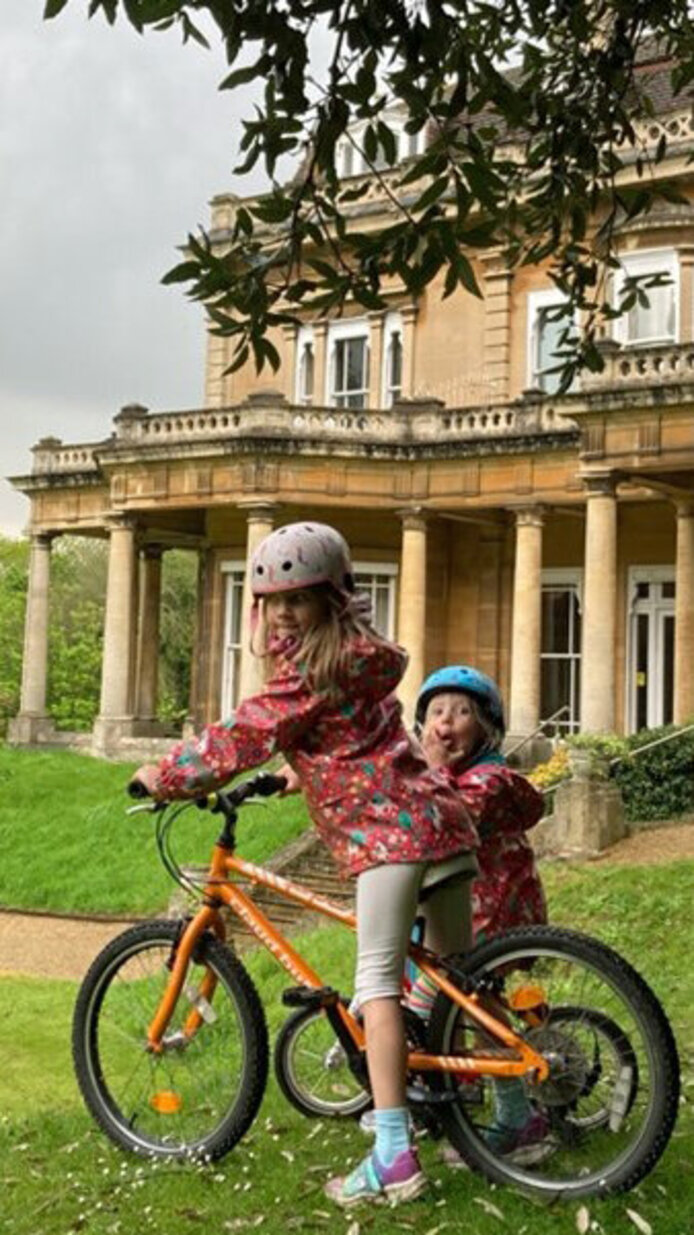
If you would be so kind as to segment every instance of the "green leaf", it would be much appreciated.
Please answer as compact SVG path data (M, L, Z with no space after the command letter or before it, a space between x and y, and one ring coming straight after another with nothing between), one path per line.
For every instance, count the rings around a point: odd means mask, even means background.
M48 20L57 16L65 7L69 0L46 0L43 15L43 20Z

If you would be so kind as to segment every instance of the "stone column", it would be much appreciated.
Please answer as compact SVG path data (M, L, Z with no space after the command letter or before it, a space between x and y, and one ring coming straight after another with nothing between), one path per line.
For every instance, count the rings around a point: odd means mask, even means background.
M134 525L126 518L114 518L111 523L103 649L100 711L94 725L94 745L97 750L107 753L116 748L121 737L131 735L133 726L133 685L135 657L135 631L137 568Z
M674 675L674 721L679 724L694 720L694 502L677 503L676 580Z
M46 712L48 652L48 635L51 550L52 538L50 534L39 533L32 536L29 565L19 714L9 723L8 738L10 743L16 745L28 745L40 740L43 732L52 727Z
M418 507L397 512L402 520L402 539L399 590L398 621L398 641L409 654L409 662L398 691L407 724L413 723L417 695L425 670L427 551L427 538L426 517Z
M403 355L402 386L401 395L403 399L413 397L415 388L415 328L417 313L417 306L413 304L401 307L401 315L403 330Z
M241 632L241 658L239 700L254 694L262 687L264 676L263 661L251 653L251 620L252 596L250 574L251 561L257 546L273 530L276 507L274 503L255 502L248 505L238 504L245 510L247 517L246 568L243 593Z
M509 724L510 734L519 738L532 733L537 729L540 719L541 586L542 548L544 514L541 507L530 507L516 511L516 539L511 644L511 675Z
M319 321L314 326L314 404L320 407L329 402L329 393L326 388L328 367L327 344L328 321Z
M136 710L137 719L151 726L157 719L161 583L162 559L162 547L157 545L148 545L143 549L140 566L140 587L138 632Z
M614 730L616 681L615 673L617 534L617 503L614 478L608 474L585 478L587 493L581 668L581 729L585 732L608 732Z
M382 407L383 365L384 316L382 312L369 313L369 407L375 409Z

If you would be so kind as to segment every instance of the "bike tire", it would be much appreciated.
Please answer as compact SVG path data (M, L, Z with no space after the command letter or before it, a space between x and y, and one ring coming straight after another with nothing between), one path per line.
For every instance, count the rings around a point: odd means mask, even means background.
M357 1118L372 1106L372 1097L351 1072L349 1064L324 1011L319 1008L298 1009L284 1023L276 1039L274 1054L274 1067L279 1087L286 1098L302 1115L312 1118ZM329 1057L332 1052L336 1063L331 1064Z
M495 981L508 997L514 986L530 982L546 990L547 1006L590 1007L616 1024L637 1058L638 1077L625 1093L620 1076L602 1078L592 1087L586 1085L588 1062L576 1032L557 1025L545 1029L531 1030L510 1012L513 1027L551 1061L550 1078L538 1084L524 1082L529 1103L547 1119L547 1132L532 1162L520 1152L502 1152L494 1145L494 1085L485 1077L487 1096L480 1111L453 1099L438 1107L445 1134L468 1164L496 1183L505 1183L546 1200L569 1199L628 1191L653 1169L667 1145L676 1120L679 1100L679 1062L674 1036L661 1004L643 978L616 951L593 939L562 928L534 927L504 933L457 960L457 966L464 975ZM429 1033L430 1048L439 1054L454 1055L481 1041L479 1028L473 1029L458 1007L441 992L433 1007ZM603 1101L603 1091L610 1093L611 1124L588 1129L566 1114L569 1109L581 1111L581 1102ZM451 1095L458 1083L453 1074L432 1074L431 1089ZM496 1053L505 1053L497 1040Z
M164 1039L165 1047L161 1055L146 1051L147 1032L170 974L170 963L183 926L179 922L157 921L134 926L109 943L96 958L82 983L75 1006L72 1039L74 1065L79 1086L89 1111L110 1140L128 1151L155 1157L213 1160L224 1156L241 1138L255 1119L266 1087L269 1058L268 1036L264 1011L253 983L239 960L210 933L197 942L182 991ZM185 1040L180 1028L193 1006L203 1013L202 1025L192 1038ZM210 1001L200 996L199 982L211 972L217 983Z

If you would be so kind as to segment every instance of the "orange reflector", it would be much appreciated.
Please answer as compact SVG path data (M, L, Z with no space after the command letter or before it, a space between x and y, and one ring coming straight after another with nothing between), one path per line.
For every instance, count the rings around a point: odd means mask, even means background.
M172 1091L168 1090L164 1090L154 1094L150 1098L150 1105L156 1111L163 1114L172 1114L178 1112L182 1106L182 1100L180 1096Z
M546 994L543 988L537 985L526 985L518 988L510 995L509 1000L510 1007L514 1010L519 1011L529 1010L540 1006L546 1004Z

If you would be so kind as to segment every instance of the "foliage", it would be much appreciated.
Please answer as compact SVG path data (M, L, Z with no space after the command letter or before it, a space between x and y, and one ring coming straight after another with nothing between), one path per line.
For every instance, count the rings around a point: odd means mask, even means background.
M94 1127L78 1096L69 1053L70 1026L76 983L5 977L0 978L0 997L9 1013L0 1019L0 1055L13 1065L0 1071L0 1152L3 1164L3 1235L59 1235L82 1230L94 1235L194 1235L201 1231L259 1231L264 1235L287 1235L294 1231L362 1230L370 1235L392 1235L395 1230L485 1235L504 1231L537 1235L569 1235L577 1229L578 1206L543 1206L508 1188L491 1188L474 1173L447 1170L439 1160L439 1145L425 1137L418 1142L424 1166L435 1182L431 1195L395 1214L386 1205L339 1223L321 1193L325 1178L365 1152L364 1139L352 1121L307 1121L285 1102L272 1078L256 1125L227 1159L207 1167L155 1164L118 1153ZM691 887L693 864L687 862L650 868L645 882L643 868L612 868L558 864L544 870L552 919L589 930L620 947L645 975L665 1003L678 1040L684 1077L690 1076L694 1055ZM634 1235L636 1229L625 1210L637 1211L654 1231L678 1235L692 1231L694 1195L690 1186L694 1140L693 1110L685 1080L684 1098L675 1135L656 1171L630 1195L585 1202L593 1231L613 1235ZM348 991L353 961L345 932L333 926L300 939L299 948L321 975ZM265 1001L272 1037L287 1014L280 1001L281 990L291 982L264 950L243 957ZM502 1218L484 1210L492 1203Z
M671 733L677 733L677 727L673 725L638 733L628 740L630 756L615 767L614 776L622 792L627 818L631 820L657 820L694 812L694 732L686 733L641 754L637 754L641 747Z
M125 816L129 803L124 790L135 765L106 762L70 752L17 750L0 745L0 894L0 905L47 910L139 914L162 912L177 889L162 866L155 846L154 821L151 815ZM240 853L251 861L262 862L306 829L308 818L302 797L296 796L250 806L241 813L238 833ZM198 864L206 862L219 829L219 818L191 807L172 830L173 851L180 862Z
M544 791L554 788L559 783L571 775L568 750L565 745L561 744L553 752L550 758L546 762L538 764L529 772L528 778L539 790Z
M85 731L91 728L99 707L106 570L106 547L103 541L62 537L52 550L49 637L48 710L59 729Z
M0 737L6 730L7 720L18 712L20 693L25 604L26 600L28 549L27 543L0 537L0 628L2 635L0 642Z
M197 582L197 559L194 553L172 550L163 556L160 640L159 692L159 717L179 723L184 720L189 710L193 640L196 610Z
M562 387L568 388L579 362L594 370L603 365L594 341L600 323L645 297L644 284L628 279L620 305L610 305L606 284L618 225L646 214L658 199L679 200L662 173L670 139L665 131L649 148L638 126L654 116L653 74L636 69L656 43L678 103L687 108L694 71L694 29L687 0L454 0L444 5L400 0L354 0L339 6L328 0L237 0L90 0L88 12L112 23L120 16L139 31L178 29L185 41L221 40L230 70L219 88L242 91L248 99L238 176L262 163L272 188L260 201L239 203L223 255L205 234L190 236L187 256L164 280L187 283L190 297L206 302L214 331L236 341L234 368L253 358L276 368L280 359L267 333L296 319L298 305L321 315L340 308L348 297L369 311L384 307L383 286L397 284L415 299L435 279L448 296L458 288L479 295L473 255L497 249L510 267L547 262L551 279L565 296ZM389 222L358 226L358 206L375 180L389 203ZM344 140L357 149L369 174L340 183L335 152ZM398 129L403 123L407 135L427 134L427 147L392 176L387 169L398 162ZM73 0L45 0L44 17L55 18ZM296 170L290 183L282 185L278 165L290 158ZM571 343L576 309L586 326L579 345Z

